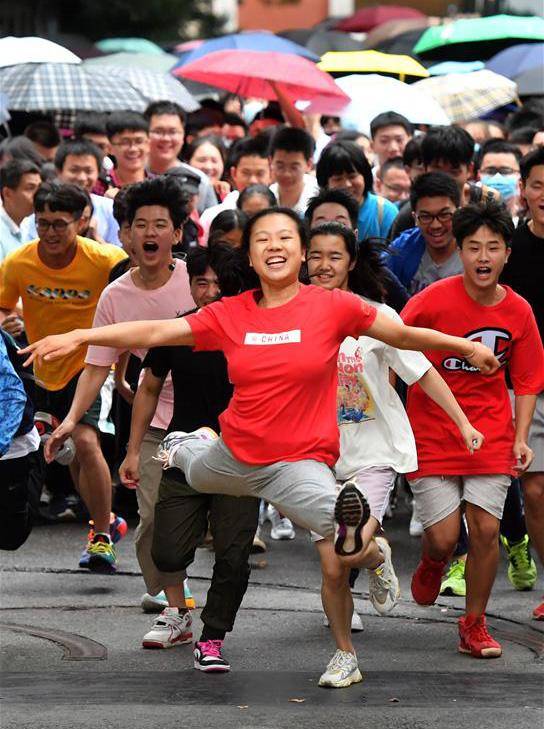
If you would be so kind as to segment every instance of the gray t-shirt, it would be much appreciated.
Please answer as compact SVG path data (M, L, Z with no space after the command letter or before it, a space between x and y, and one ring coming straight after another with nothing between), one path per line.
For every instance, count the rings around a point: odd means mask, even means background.
M463 269L462 262L456 249L449 258L440 264L436 264L431 257L427 249L425 250L418 268L409 286L409 290L412 295L417 293L436 281L462 273Z

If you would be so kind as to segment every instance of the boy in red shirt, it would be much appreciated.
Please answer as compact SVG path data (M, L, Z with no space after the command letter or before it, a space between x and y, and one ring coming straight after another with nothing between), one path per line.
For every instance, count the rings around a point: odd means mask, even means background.
M486 436L483 446L472 454L468 453L450 423L416 384L409 390L407 409L418 449L418 470L410 475L410 482L425 531L423 554L412 580L412 594L418 604L431 605L439 594L442 572L457 543L463 501L470 539L466 570L466 614L459 619L460 651L476 657L496 657L501 655L501 646L488 634L484 614L496 573L499 551L499 525L510 480L528 467L534 457L527 440L537 395L544 386L544 352L532 310L528 302L508 287L499 285L498 280L510 254L510 240L515 230L509 213L495 202L460 208L453 217L453 230L465 273L433 284L410 300L401 314L406 324L431 328L488 344L502 365L494 375L485 377L465 360L448 351L424 352L448 384L459 403L477 429ZM513 424L505 374L507 366L515 393L515 420Z

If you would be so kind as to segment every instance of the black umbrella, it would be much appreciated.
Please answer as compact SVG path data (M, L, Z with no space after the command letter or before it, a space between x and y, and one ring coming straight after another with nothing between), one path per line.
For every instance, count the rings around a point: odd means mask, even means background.
M418 28L413 30L407 31L383 41L374 47L375 50L389 53L409 55L413 57L418 58L413 52L413 48L419 39L426 30L426 28Z
M349 34L338 31L318 29L313 28L311 29L297 29L285 31L276 34L303 46L317 55L322 56L327 52L332 51L357 51L362 50L363 44L352 38Z

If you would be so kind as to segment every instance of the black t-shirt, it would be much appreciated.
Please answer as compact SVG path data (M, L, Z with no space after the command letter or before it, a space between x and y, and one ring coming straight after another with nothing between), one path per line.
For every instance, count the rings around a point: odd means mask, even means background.
M511 286L515 291L529 302L533 310L542 340L544 343L544 238L538 237L531 232L526 221L516 229L512 241L512 252L501 276L501 282Z
M229 381L226 360L221 352L196 352L189 346L165 346L150 349L143 360L143 368L149 367L154 377L163 378L171 371L174 393L174 403L173 416L167 432L179 430L189 432L206 425L219 433L220 427L218 421L219 416L227 407L233 392L233 387Z

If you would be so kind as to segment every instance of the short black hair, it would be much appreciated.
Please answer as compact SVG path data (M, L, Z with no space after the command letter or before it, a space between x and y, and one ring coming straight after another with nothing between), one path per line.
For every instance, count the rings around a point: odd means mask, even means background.
M356 142L356 140L362 137L370 141L370 137L362 131L350 129L342 129L334 135L334 141L347 141Z
M255 225L260 219L269 215L284 215L292 220L296 225L302 247L305 251L308 241L308 234L307 227L304 220L291 208L283 207L272 207L274 208L263 209L250 218L244 228L242 239L242 249L249 253L251 233Z
M477 169L480 169L482 164L483 158L488 154L513 154L519 165L523 156L521 150L516 146L511 143L501 139L491 138L483 143L477 155L476 162Z
M0 168L0 193L6 187L13 190L17 188L25 174L40 174L40 168L30 160L20 159L12 159Z
M116 135L126 131L137 132L139 131L148 134L149 128L149 121L140 113L132 111L124 111L111 113L106 122L106 129L107 135L110 140Z
M509 133L508 137L508 141L512 144L524 144L528 145L532 144L532 141L536 131L538 131L538 127L528 126L516 128Z
M377 175L382 181L384 176L391 168L400 169L404 171L405 169L403 158L399 156L394 158L388 159L380 166L378 170Z
M24 135L33 142L34 142L48 149L52 149L58 146L61 141L60 133L56 126L51 121L44 120L31 123L24 129Z
M93 112L91 111L78 113L76 117L73 130L74 132L74 137L78 138L82 137L86 134L95 134L106 135L106 126L107 114L100 112Z
M187 255L186 261L188 277L190 281L197 276L202 276L210 265L209 261L210 259L210 249L202 246L197 246L194 248L190 249Z
M464 240L475 233L480 227L485 226L504 239L506 247L510 247L515 228L512 218L504 204L493 201L485 201L477 204L470 204L458 209L454 214L452 222L452 231L458 246L461 247Z
M531 151L522 158L520 165L520 173L522 181L526 182L530 174L533 167L544 165L544 146L538 146L533 150Z
M392 126L402 126L409 136L413 136L414 128L410 121L404 116L398 113L392 111L388 111L379 114L373 118L370 124L370 131L372 139L374 138L379 130L385 127Z
M464 164L469 165L473 158L475 145L472 137L465 129L455 126L441 126L439 127L432 127L423 138L421 144L421 152L424 165L428 166L436 161L444 161L454 165Z
M156 205L168 208L173 225L175 229L181 228L187 217L188 197L178 180L174 176L162 175L130 186L127 195L127 219L131 226L140 207Z
M414 137L408 141L404 149L402 158L404 165L411 167L415 163L422 164L421 139L418 137Z
M57 170L62 171L68 155L79 156L92 156L96 161L98 170L100 172L104 155L101 149L89 140L85 139L76 139L63 142L59 147L55 155L54 163Z
M516 129L520 129L526 127L539 128L544 125L544 104L542 100L538 99L532 99L524 104L521 108L509 116L506 122L507 129L511 132Z
M341 237L344 242L350 261L355 263L355 267L348 273L348 284L351 291L357 294L365 296L380 303L384 301L386 291L385 286L386 272L381 255L382 251L370 240L358 243L353 231L340 223L332 221L315 227L310 230L308 248L311 249L311 240L318 235L331 235Z
M209 108L204 107L187 115L186 128L186 135L197 135L204 129L211 127L221 127L223 123L224 115L223 109Z
M242 157L254 156L268 159L268 139L262 135L258 135L255 137L245 137L234 143L230 149L228 162L229 166L237 167Z
M357 172L363 176L364 180L364 196L373 191L373 176L371 167L363 151L358 145L353 142L347 141L333 141L324 148L318 161L316 168L316 175L317 181L320 187L327 187L330 178L337 174Z
M303 154L305 160L309 161L313 156L315 149L315 142L311 135L305 130L293 127L283 126L277 128L270 142L269 154L271 158L277 150L281 150L287 152L299 152Z
M164 100L166 101L156 101L149 104L144 112L144 116L149 123L152 116L167 115L174 115L178 116L183 126L185 126L187 118L187 114L180 105L174 102Z
M222 210L218 215L215 216L210 225L209 232L209 237L219 238L228 233L236 229L243 229L248 220L247 215L241 210L237 208Z
M277 206L278 202L276 197L270 188L263 184L252 184L245 188L239 195L237 199L236 205L238 209L242 210L244 202L254 196L258 195L264 197L268 200L269 207Z
M41 168L45 161L43 157L39 153L33 143L27 137L19 135L14 137L4 139L0 144L0 149L2 158L6 157L14 159L29 160Z
M309 200L305 213L305 218L308 224L311 225L312 218L316 209L321 205L329 203L337 204L345 208L348 214L353 229L357 228L359 211L359 205L356 199L346 190L338 188L325 188L320 190L318 194Z
M246 133L248 132L249 126L242 117L237 114L233 113L224 113L223 124L234 126L239 126L243 127Z
M412 184L410 195L410 202L412 210L414 211L419 200L424 197L448 197L458 208L461 201L460 191L456 183L451 176L443 172L430 172L419 175Z
M130 191L131 185L127 185L119 189L113 200L113 215L120 228L128 221L128 212L127 197Z
M77 220L80 218L89 202L89 195L76 185L69 183L62 183L56 180L52 180L41 184L34 197L34 208L35 212L45 212L46 205L53 212L67 212L73 214Z

